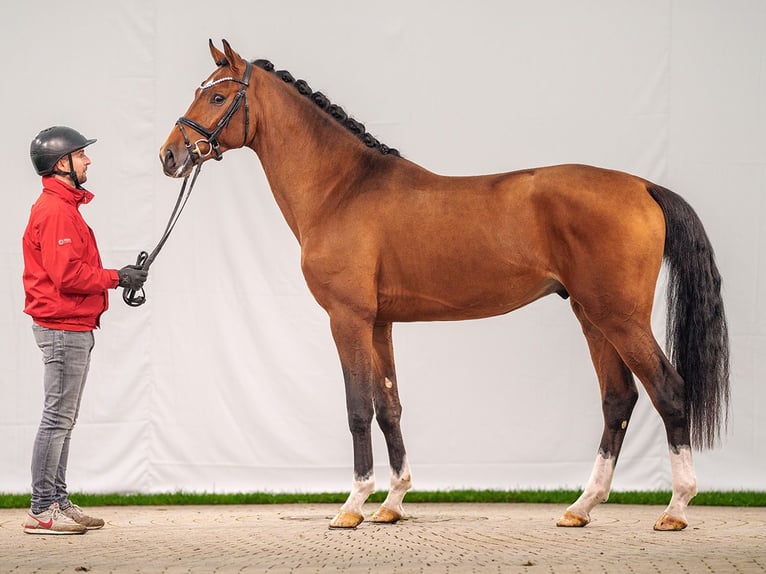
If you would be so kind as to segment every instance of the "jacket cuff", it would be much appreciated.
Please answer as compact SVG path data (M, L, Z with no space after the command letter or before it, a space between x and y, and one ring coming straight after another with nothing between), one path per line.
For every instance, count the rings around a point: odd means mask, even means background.
M114 269L108 271L110 271L111 278L113 282L112 288L116 289L119 285L119 275L118 270Z

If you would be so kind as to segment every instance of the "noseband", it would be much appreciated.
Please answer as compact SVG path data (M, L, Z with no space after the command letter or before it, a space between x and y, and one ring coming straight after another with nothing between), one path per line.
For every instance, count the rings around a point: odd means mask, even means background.
M212 154L214 154L214 160L222 160L218 136L227 125L244 100L244 109L245 121L243 145L247 145L249 129L249 109L246 92L249 85L252 67L251 62L246 62L246 68L242 78L226 77L208 82L201 86L202 91L225 81L232 81L242 85L225 114L220 119L213 130L209 130L195 121L183 116L178 119L176 123L182 135L189 157L194 164ZM183 126L189 127L205 137L196 140L192 143ZM203 154L199 147L200 143L206 144L210 147L207 152Z

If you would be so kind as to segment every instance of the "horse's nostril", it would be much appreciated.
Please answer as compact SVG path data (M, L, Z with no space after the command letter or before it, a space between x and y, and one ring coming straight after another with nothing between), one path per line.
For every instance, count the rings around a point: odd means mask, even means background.
M163 163L164 161L164 166L167 168L171 168L175 166L175 162L174 155L171 149L167 149L165 153Z

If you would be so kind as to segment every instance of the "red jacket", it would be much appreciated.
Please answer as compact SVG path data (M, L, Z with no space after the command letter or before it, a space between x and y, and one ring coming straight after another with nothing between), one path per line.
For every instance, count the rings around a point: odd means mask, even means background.
M90 202L94 196L86 190L75 188L53 177L43 177L43 191L31 209L30 218L22 240L24 266L23 280L26 298L24 312L30 315L37 324L49 328L74 331L87 331L98 328L101 314L108 308L108 289L116 287L119 280L117 271L103 268L95 237L79 211L79 206Z

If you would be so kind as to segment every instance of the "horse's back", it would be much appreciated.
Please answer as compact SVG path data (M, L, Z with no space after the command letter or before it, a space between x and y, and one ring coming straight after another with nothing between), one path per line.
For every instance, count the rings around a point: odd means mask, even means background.
M393 231L386 237L394 243L404 241L410 248L414 245L427 251L429 242L437 250L451 249L463 252L463 259L486 258L494 254L519 264L543 268L557 274L565 271L574 258L599 255L595 252L606 250L629 259L632 254L661 260L665 231L662 210L646 189L650 182L624 172L577 164L568 164L490 175L463 177L449 177L430 174L403 178L392 187L396 189L380 202L393 204L381 212L394 215L379 219Z

